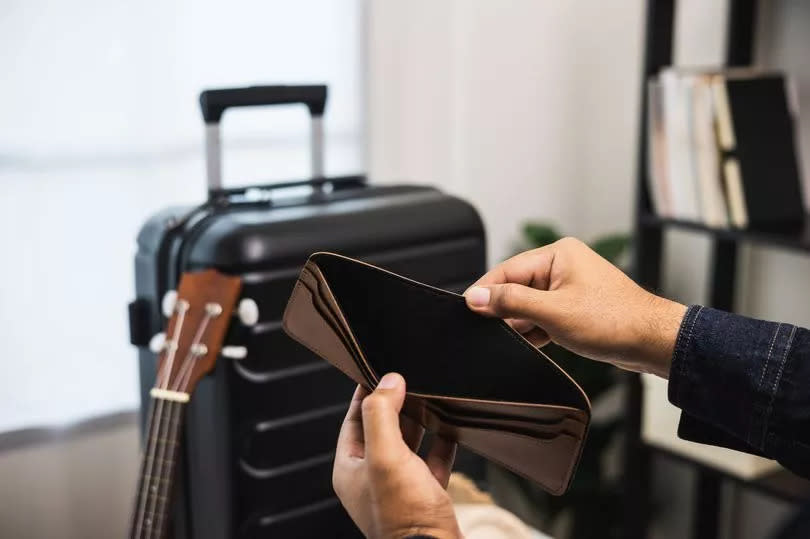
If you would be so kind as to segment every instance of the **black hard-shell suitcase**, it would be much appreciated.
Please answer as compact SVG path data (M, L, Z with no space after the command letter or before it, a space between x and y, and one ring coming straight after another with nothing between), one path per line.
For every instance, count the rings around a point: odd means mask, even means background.
M355 537L359 534L336 499L331 486L331 468L336 435L353 388L344 375L286 336L281 329L281 315L301 267L312 252L326 250L362 259L423 282L460 292L485 270L485 239L481 220L470 204L426 186L369 186L363 177L324 178L322 172L322 116L327 96L325 86L272 86L202 92L200 100L206 127L208 200L197 208L170 208L154 214L140 230L136 260L136 299L130 306L132 343L138 345L143 405L147 407L157 361L147 344L166 324L160 306L163 295L176 287L180 273L211 268L243 278L242 298L252 298L258 308L258 322L250 327L235 317L213 374L200 383L187 410L183 459L176 489L175 536L199 539L237 537ZM220 180L219 120L226 107L302 103L309 108L312 119L313 180L247 189L223 189ZM288 187L311 188L311 193L295 198L279 198L274 195ZM477 463L470 459L473 474Z

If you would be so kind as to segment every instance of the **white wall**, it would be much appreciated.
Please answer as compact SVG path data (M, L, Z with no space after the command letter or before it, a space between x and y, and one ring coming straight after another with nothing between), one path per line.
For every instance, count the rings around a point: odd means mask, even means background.
M371 0L369 10L369 155L371 176L380 181L409 181L435 184L471 200L481 211L489 233L491 262L512 254L521 222L534 218L556 222L564 232L586 237L610 231L629 230L639 83L642 4L640 0L607 3L522 0L495 2L485 0L407 1Z

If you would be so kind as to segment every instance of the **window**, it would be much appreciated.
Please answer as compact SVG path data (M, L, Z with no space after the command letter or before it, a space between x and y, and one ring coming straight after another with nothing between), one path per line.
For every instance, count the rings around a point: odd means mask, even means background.
M307 0L299 2L147 0L141 2L80 0L68 3L14 0L0 7L0 61L4 74L0 92L0 179L3 189L0 199L0 313L1 333L0 431L41 424L58 424L138 405L136 350L128 344L126 305L134 296L133 258L138 227L153 212L170 204L198 204L204 195L203 128L196 99L200 89L265 83L328 82L331 91L326 114L326 169L329 174L356 173L363 167L360 1ZM228 111L223 121L225 185L261 180L301 178L308 176L308 124L303 106L278 109Z

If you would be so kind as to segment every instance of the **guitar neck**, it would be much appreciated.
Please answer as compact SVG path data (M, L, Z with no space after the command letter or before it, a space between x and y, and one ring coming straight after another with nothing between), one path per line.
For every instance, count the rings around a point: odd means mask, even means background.
M179 454L181 431L188 395L183 393L164 392L160 397L153 391L152 404L148 421L138 489L130 538L135 539L158 539L166 537L170 519L171 499L175 476L175 465Z
M241 280L210 269L199 272L182 274L177 292L168 291L161 302L162 313L169 318L165 333L155 334L149 348L158 355L156 384L150 393L152 398L139 482L130 535L130 539L161 539L166 537L169 527L176 463L180 449L181 429L185 412L185 406L199 381L212 370L222 345L241 287Z

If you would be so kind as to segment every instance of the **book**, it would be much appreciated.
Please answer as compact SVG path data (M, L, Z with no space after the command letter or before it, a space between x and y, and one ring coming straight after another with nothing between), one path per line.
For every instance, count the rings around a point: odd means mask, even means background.
M697 184L701 215L705 224L715 227L727 227L729 222L726 199L721 178L721 172L717 137L715 133L714 108L712 85L712 77L708 75L696 76L692 89L692 140L693 160Z
M805 214L797 155L794 117L788 97L787 78L781 74L762 74L757 76L728 74L716 76L712 83L718 131L718 141L723 154L723 169L731 223L737 227L771 228L794 227L803 223Z
M666 69L660 74L665 140L668 185L672 196L672 216L681 220L700 221L701 217L692 147L691 123L692 123L691 105L694 76L690 74L682 74L673 69Z
M657 215L664 217L672 217L672 203L669 183L666 150L666 138L664 124L661 85L657 79L651 79L648 84L648 113L647 117L649 138L648 142L647 163L647 179L650 196L653 208Z
M669 67L664 70L648 84L648 189L654 210L659 216L701 222L713 227L795 228L804 223L805 217L795 129L796 108L788 79L783 73L767 73L748 68L723 70L679 69Z

